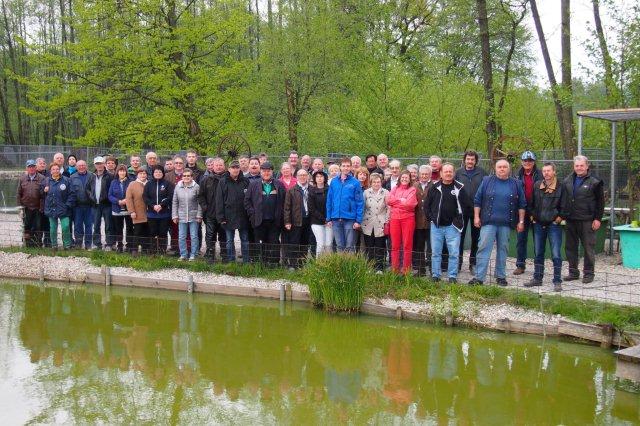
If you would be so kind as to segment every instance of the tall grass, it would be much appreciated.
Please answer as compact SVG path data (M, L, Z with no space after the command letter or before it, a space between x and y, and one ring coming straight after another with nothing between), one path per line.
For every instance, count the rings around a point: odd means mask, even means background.
M312 302L316 305L330 311L341 311L354 312L359 310L364 299L366 284L371 279L373 269L371 264L360 255L348 254L326 254L308 262L302 270L302 281L308 286Z

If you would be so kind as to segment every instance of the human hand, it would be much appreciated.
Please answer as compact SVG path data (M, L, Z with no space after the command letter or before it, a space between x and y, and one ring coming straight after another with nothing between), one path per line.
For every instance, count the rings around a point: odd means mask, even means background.
M525 227L524 228L524 223L518 223L516 229L518 233L523 232Z
M289 230L293 227L292 226L291 224L285 224L285 229Z
M592 223L592 229L593 231L597 231L600 227L601 225L601 221L597 220L594 220Z
M476 228L480 228L481 226L481 222L480 218L474 218L474 225Z

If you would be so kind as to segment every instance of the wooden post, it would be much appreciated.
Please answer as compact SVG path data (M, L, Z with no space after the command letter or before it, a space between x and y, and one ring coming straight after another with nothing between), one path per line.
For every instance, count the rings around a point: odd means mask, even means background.
M284 284L280 284L279 300L281 301L285 301L286 299L286 295L285 286Z
M614 328L612 324L603 324L602 327L602 334L601 347L604 348L611 348L613 339L614 332Z
M291 284L286 284L285 289L286 287L286 300L292 301L292 288Z
M44 271L44 267L42 266L40 266L39 271L39 280L41 284L43 284L45 279Z
M502 324L506 333L510 333L511 331L511 326L510 321L507 317L502 320Z
M451 312L450 310L446 312L445 319L445 324L448 326L453 326L454 320L452 310Z
M193 275L189 275L188 278L188 282L187 289L188 293L193 293L194 289Z
M105 267L105 286L111 286L111 278L110 267Z
M401 307L399 305L396 309L396 319L401 320L402 320L403 316L403 312Z

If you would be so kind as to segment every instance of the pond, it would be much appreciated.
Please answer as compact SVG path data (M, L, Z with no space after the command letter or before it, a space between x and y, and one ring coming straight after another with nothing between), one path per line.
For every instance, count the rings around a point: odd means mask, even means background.
M150 423L319 424L350 423L549 424L638 423L640 410L638 395L615 389L615 356L603 349L558 340L442 327L362 316L352 317L329 315L300 304L171 292L89 286L49 286L0 282L0 411L4 424L41 423Z

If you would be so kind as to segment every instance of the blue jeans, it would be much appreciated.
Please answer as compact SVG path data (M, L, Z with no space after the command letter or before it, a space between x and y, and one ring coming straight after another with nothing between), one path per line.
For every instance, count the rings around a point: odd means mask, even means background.
M430 233L432 253L432 277L440 279L443 247L445 241L449 252L448 259L448 278L457 278L458 271L459 249L461 234L453 225L448 226L438 227L435 224L431 223Z
M524 226L524 231L517 234L517 243L516 247L517 251L516 267L525 268L525 261L527 257L527 250L529 231L531 230L534 235L534 242L535 240L535 229L528 215L525 215Z
M187 257L196 257L198 250L199 245L198 230L200 227L200 223L196 221L189 222L178 222L178 229L179 233L178 240L180 255L180 257L186 258ZM188 255L187 248L187 232L189 232L191 243L190 247L192 252Z
M250 258L249 251L249 234L248 229L238 229L241 244L241 248L242 258L243 263L249 263ZM235 242L234 240L235 236L235 230L225 229L226 235L226 243L227 257L229 261L236 261Z
M101 233L101 221L104 220L105 228L105 238L107 246L112 246L115 240L115 236L112 228L112 212L110 204L106 204L92 207L93 215L93 245L99 248L102 248Z
M488 269L494 242L497 244L497 249L495 267L495 277L504 279L506 276L506 261L509 237L511 230L510 226L506 225L496 225L488 224L481 227L479 244L477 256L476 273L475 278L480 281L484 281Z
M333 232L338 252L355 252L355 231L353 227L355 220L333 219L332 224Z
M75 243L76 247L81 248L83 247L83 239L84 241L84 248L90 249L92 244L93 215L92 206L76 206L74 209L74 227Z
M562 227L554 223L549 225L534 224L533 223L534 230L535 252L534 279L542 280L544 272L545 250L547 238L550 244L554 271L553 283L562 283L561 277L562 259L561 253L562 239Z

